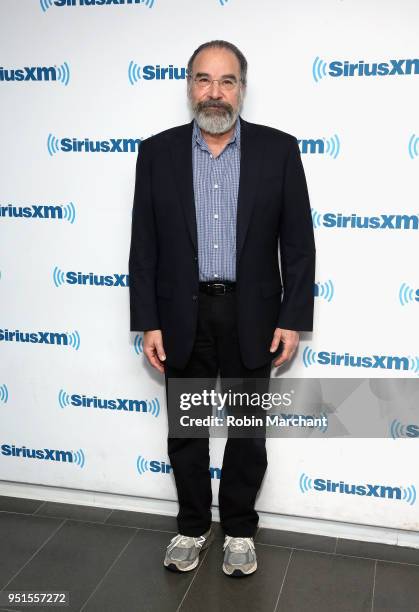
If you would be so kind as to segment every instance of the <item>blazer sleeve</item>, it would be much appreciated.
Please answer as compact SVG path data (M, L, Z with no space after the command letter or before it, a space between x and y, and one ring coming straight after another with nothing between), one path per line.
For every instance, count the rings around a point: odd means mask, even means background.
M279 245L283 291L283 297L277 327L299 331L311 331L313 327L315 266L315 247L313 227L308 190L297 139L293 136L286 164L283 187L283 194L279 230Z
M137 158L134 197L132 216L131 242L129 257L130 323L130 331L143 331L160 328L156 298L156 276L158 257L158 247L151 189L152 151L152 144L148 138L140 144Z

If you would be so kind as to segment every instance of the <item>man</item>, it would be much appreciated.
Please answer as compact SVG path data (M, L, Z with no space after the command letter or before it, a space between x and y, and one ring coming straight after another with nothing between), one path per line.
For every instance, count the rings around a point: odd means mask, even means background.
M315 250L308 192L297 139L286 132L244 121L240 115L246 84L247 62L239 48L225 41L212 41L199 46L188 63L187 90L193 121L155 135L142 142L137 162L129 269L130 283L131 331L144 331L144 353L152 366L165 375L166 391L170 380L181 378L209 378L224 377L269 380L272 362L277 366L291 359L299 344L299 331L312 330ZM267 466L265 437L229 438L225 447L219 493L220 522L225 532L223 572L233 576L251 575L257 568L254 539L259 517L253 506ZM178 533L168 544L164 566L175 571L189 571L197 566L200 552L211 542L211 490L208 437L180 438L168 437L168 449L179 498Z

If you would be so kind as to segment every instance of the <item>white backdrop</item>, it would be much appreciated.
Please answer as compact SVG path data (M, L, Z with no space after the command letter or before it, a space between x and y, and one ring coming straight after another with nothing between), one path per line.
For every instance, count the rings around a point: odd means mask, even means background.
M2 0L0 7L0 156L2 177L0 195L0 479L171 500L177 499L166 450L167 425L162 377L149 368L142 355L141 334L129 333L128 289L126 283L136 156L136 144L123 139L140 139L188 120L184 79L150 78L161 67L184 68L193 50L204 41L221 37L237 44L249 59L249 82L243 118L273 126L298 136L308 183L316 235L317 260L315 332L303 336L298 355L285 374L292 377L417 377L419 368L418 326L419 286L417 267L419 211L417 193L419 150L417 107L419 75L417 32L419 5L414 1L264 0L149 0L140 2L89 0ZM401 439L268 440L269 466L256 508L275 513L419 530L417 442ZM401 496L351 495L314 490L310 478L397 488ZM386 355L385 366L375 369L329 364L332 352L354 356ZM338 72L345 63L380 64L382 74L343 76ZM211 466L220 468L225 440L212 440ZM78 273L108 276L105 286L92 286L89 277L77 283ZM115 148L113 152L86 152L85 138L98 148ZM341 215L352 216L354 227L339 227ZM220 481L213 479L215 505ZM399 370L390 357L401 357Z

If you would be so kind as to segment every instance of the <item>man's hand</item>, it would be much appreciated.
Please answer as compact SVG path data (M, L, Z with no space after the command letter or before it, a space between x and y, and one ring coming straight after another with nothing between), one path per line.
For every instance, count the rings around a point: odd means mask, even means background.
M143 346L144 354L145 354L150 364L159 371L163 373L164 371L164 366L162 362L167 358L163 347L162 334L161 330L150 330L145 332L144 331Z
M270 350L271 352L275 352L282 341L283 345L283 349L280 356L274 361L274 366L279 366L286 361L291 359L297 349L299 342L299 332L292 330L288 330L279 328L275 328Z

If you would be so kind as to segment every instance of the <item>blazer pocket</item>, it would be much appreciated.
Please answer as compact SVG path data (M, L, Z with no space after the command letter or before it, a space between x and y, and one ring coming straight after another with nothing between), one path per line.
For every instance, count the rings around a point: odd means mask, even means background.
M261 292L263 296L263 297L267 298L271 296L281 292L282 290L282 285L280 281L281 280L275 280L273 281L265 281L260 283Z
M157 281L156 290L157 290L157 294L159 297L170 298L172 297L173 291L173 287L171 284L164 281Z

